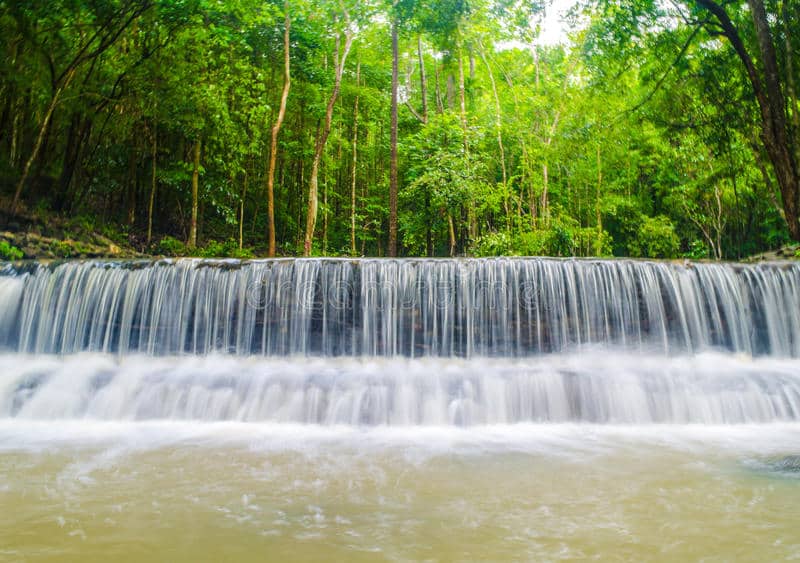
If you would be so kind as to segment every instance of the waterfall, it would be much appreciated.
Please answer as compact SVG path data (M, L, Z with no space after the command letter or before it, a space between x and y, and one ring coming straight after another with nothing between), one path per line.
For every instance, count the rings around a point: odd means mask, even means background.
M629 261L496 258L492 259L288 259L247 261L194 259L123 262L82 261L0 267L0 419L39 420L174 420L369 426L461 426L528 423L652 424L657 423L741 424L800 421L800 264L734 265Z
M285 356L524 357L599 345L671 355L717 349L759 356L800 357L800 264L750 265L661 263L637 261L503 259L430 260L324 259L237 261L184 260L147 262L77 262L0 269L0 348L12 352L65 354L86 351L164 356L186 353Z
M285 358L269 360L220 355L158 358L131 356L120 359L108 355L86 354L21 358L16 355L0 355L0 419L7 417L30 420L69 419L141 421L165 420L228 421L367 426L456 425L582 422L604 424L700 423L720 424L800 421L800 376L796 360L767 358L754 359L714 353L668 359L596 350L578 356L548 355L535 362L492 358L454 359L377 358L367 361L350 358Z

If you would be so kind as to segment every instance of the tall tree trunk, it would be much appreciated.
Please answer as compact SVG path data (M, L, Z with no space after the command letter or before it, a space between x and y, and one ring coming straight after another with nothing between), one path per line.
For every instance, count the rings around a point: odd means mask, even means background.
M546 158L542 165L542 178L543 186L540 203L541 220L540 223L546 227L549 223L549 204L548 206L549 198L549 168Z
M352 158L351 185L351 223L350 228L351 255L355 256L357 254L356 245L356 199L357 177L358 143L358 124L359 102L360 74L360 62L358 62L356 72L356 92L354 104L353 119Z
M25 121L24 116L25 105L21 99L16 99L14 105L13 118L11 122L11 134L9 154L9 163L12 168L17 168L19 159L19 148L22 143L21 137L23 129L22 124Z
M444 113L444 104L442 100L440 85L440 72L439 65L435 63L435 99L437 111L438 115Z
M387 253L389 257L397 257L397 211L398 189L398 153L397 149L398 135L398 67L399 61L397 17L394 16L391 29L392 55L391 111L390 148L390 176L389 199L389 233Z
M460 44L459 43L458 52L459 89L460 117L463 135L463 145L465 155L468 151L468 127L466 109L465 86L465 81L462 51Z
M603 231L601 209L601 193L603 178L602 171L601 148L599 142L596 149L597 176L596 195L595 207L597 235L595 253L597 257L602 253L602 237Z
M244 215L245 203L247 194L248 186L248 178L249 178L246 168L243 176L243 185L242 194L240 202L239 222L238 245L240 251L243 247L243 235Z
M196 248L197 244L198 221L199 181L199 174L201 150L201 140L198 138L195 143L193 153L194 153L192 179L191 183L192 193L191 219L189 235L187 246L191 249Z
M422 105L422 111L423 123L427 123L428 119L427 83L424 58L423 54L421 33L417 38L417 49L420 71L420 82Z
M466 109L465 75L464 70L464 65L462 49L459 42L458 52L459 92L460 117L463 135L463 147L465 159L465 165L469 168L469 152L468 125ZM477 237L477 221L474 202L474 198L470 197L468 204L467 215L467 232L471 238Z
M479 47L479 54L487 69L493 94L495 105L495 117L497 138L502 174L504 210L506 215L506 225L510 227L511 219L508 198L507 173L504 147L502 133L502 114L500 101L496 84L491 67L485 53L482 44Z
M452 74L448 74L446 82L446 95L447 109L453 109L455 106L455 83L454 78Z
M326 167L324 170L323 191L322 220L322 254L323 256L327 255L328 237L328 221L329 215L328 198L328 194L331 181L330 176L330 167ZM337 157L336 162L340 161Z
M278 136L285 117L287 102L291 84L290 65L290 29L291 25L288 0L285 0L284 5L285 18L284 41L284 82L278 115L271 131L271 144L269 166L267 180L268 234L268 257L274 257L276 253L275 217L274 204L274 182L278 145Z
M352 45L353 37L353 32L350 27L349 16L345 12L346 20L345 42L339 57L340 37L336 38L335 79L334 86L327 104L324 124L316 142L315 151L309 182L308 203L304 244L304 256L310 256L311 252L318 208L318 181L319 169L326 142L330 132L334 106L340 90L342 75L348 53Z
M127 179L127 199L126 222L131 228L131 232L133 231L132 227L134 226L136 217L137 189L137 149L138 141L133 139L132 145L130 148Z
M454 224L452 213L448 211L447 216L448 222L449 244L449 254L451 257L455 256L456 250L456 240Z
M152 134L152 143L151 158L152 162L151 177L151 187L149 197L148 208L147 246L150 246L152 239L152 230L154 206L155 196L157 188L157 122L155 122Z

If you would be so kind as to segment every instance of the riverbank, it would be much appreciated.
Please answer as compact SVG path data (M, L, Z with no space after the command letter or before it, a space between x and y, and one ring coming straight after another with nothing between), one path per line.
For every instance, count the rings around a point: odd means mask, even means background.
M40 259L93 258L133 258L145 256L129 244L124 234L114 229L99 226L83 218L65 219L52 215L40 215L20 214L12 216L0 211L0 260Z
M20 214L12 216L0 210L0 261L108 258L114 259L176 257L194 256L208 258L225 258L230 257L246 259L264 257L252 248L239 249L235 241L219 242L210 239L204 246L191 251L180 240L167 236L146 247L143 241L131 241L120 227L103 225L84 217L66 219L54 214ZM790 244L777 249L750 256L737 261L748 263L775 261L800 260L800 244Z

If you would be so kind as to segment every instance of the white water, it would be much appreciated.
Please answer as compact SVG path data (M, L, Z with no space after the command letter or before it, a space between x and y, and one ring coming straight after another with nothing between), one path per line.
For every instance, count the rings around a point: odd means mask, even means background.
M671 357L599 350L580 354L549 355L524 359L456 359L244 358L230 356L163 357L81 354L62 357L11 355L0 356L0 418L39 419L237 421L325 425L382 426L465 426L543 422L718 424L763 423L800 420L800 359L754 358L716 353Z
M93 351L158 355L224 353L241 355L392 356L473 356L520 357L596 344L673 354L717 348L753 355L800 356L800 265L671 264L628 261L517 259L449 260L347 260L307 259L246 262L185 260L155 263L119 263L73 262L53 267L35 267L0 278L0 347L31 353L67 353Z

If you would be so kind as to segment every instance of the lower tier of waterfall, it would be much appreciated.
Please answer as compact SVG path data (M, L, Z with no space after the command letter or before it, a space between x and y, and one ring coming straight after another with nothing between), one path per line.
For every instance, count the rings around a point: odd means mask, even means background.
M577 354L556 354L524 359L292 358L246 358L218 355L186 357L117 356L87 353L65 356L27 356L16 354L0 355L0 419L135 421L157 420L266 422L329 426L467 426L528 423L650 424L654 423L731 424L800 421L800 360L712 353L670 357L598 349Z

